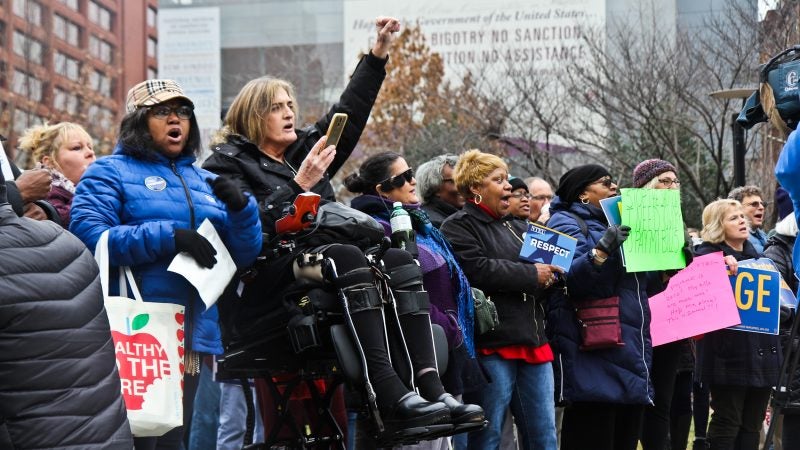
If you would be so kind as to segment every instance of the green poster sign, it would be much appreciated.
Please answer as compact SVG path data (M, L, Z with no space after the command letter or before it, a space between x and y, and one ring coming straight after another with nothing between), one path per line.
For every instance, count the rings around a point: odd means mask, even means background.
M680 194L678 190L664 189L642 189L626 188L621 190L621 219L623 224L631 227L630 235L623 245L626 267L627 272L636 272L658 270L680 269L686 266L685 258L681 250L684 244L684 229L680 203Z

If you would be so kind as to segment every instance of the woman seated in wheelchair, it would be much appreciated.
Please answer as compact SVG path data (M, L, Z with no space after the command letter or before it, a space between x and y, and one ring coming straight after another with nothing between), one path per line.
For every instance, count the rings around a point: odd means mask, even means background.
M448 369L443 380L444 387L449 394L437 393L441 395L459 394L478 391L486 385L486 380L475 358L473 323L474 309L470 284L460 267L449 243L429 219L425 211L420 208L420 200L416 192L416 181L413 170L401 155L393 152L384 152L372 156L363 162L358 172L350 175L345 179L345 185L351 192L363 194L351 200L351 207L373 216L382 226L387 237L391 234L390 216L394 202L400 202L409 214L416 237L419 264L423 273L424 286L430 297L430 317L432 322L441 326L447 338L449 352ZM461 410L462 421L470 418L479 422L483 420L483 410L475 405L465 405Z
M324 201L336 201L330 180L348 159L362 132L384 78L389 47L400 27L397 19L381 17L376 20L377 38L370 52L362 58L339 100L324 117L308 128L294 129L297 107L293 87L286 81L269 77L252 80L243 87L229 108L223 128L212 145L213 153L203 167L236 182L242 191L252 193L258 199L263 232L267 234L265 256L251 282L245 283L238 298L224 303L239 305L232 321L222 320L228 342L251 340L268 325L259 318L275 316L274 311L283 309L282 297L295 281L293 265L306 254L320 254L325 282L347 300L347 315L366 359L367 384L373 388L380 417L388 430L452 423L451 414L458 418L465 407L443 391L436 369L428 311L429 299L422 285L422 273L410 254L397 249L390 249L383 255L382 264L370 263L363 249L345 242L312 242L299 239L285 246L286 236L276 236L276 223L299 194L310 192L320 195ZM393 345L398 335L405 336L415 375L402 380L392 364L386 342ZM335 112L349 115L338 146L327 145L324 134ZM393 295L379 291L377 278L386 278ZM394 298L399 319L391 319L395 309L383 307L390 296ZM422 396L414 392L412 382L419 388ZM379 266L388 278L375 271Z

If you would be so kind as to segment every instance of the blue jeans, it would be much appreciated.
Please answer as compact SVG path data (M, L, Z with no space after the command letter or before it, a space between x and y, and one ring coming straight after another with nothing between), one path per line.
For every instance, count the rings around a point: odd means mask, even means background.
M230 382L219 382L221 391L219 401L220 418L216 436L216 450L240 450L243 444L246 427L247 404L241 384ZM264 443L264 432L262 420L259 411L258 402L253 392L255 417L253 443Z
M557 450L557 443L555 421L554 388L552 363L530 364L520 360L508 360L496 355L478 356L482 365L493 381L480 392L477 403L483 407L489 425L481 431L469 433L468 449L495 450L500 447L502 426L506 410L510 405L521 439L521 449L534 449Z

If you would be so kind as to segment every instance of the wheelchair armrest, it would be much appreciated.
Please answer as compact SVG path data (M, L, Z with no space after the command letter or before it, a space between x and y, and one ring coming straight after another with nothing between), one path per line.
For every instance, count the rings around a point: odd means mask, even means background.
M346 324L335 324L330 327L331 336L334 348L339 362L339 366L346 380L352 384L359 385L365 382L363 369L359 352L354 344L350 331Z
M441 377L446 372L449 361L449 353L447 339L443 328L437 324L432 324L433 339L437 364L437 368Z

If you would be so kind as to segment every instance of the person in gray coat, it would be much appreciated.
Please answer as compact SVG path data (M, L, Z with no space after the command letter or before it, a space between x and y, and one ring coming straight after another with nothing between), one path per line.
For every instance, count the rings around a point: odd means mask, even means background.
M19 218L7 200L4 178L0 172L0 330L0 449L39 449L52 448L82 450L132 449L133 441L121 390L109 324L104 308L98 268L90 251L75 237L53 222Z

